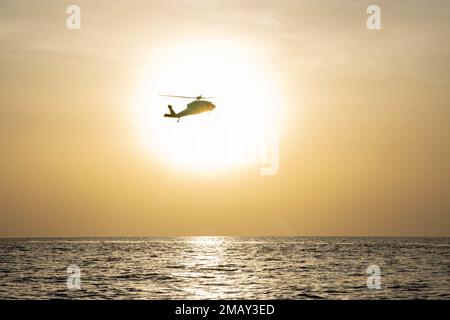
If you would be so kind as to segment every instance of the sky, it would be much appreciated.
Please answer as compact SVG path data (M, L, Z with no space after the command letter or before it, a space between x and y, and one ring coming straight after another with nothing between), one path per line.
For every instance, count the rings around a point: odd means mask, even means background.
M0 0L0 237L233 235L237 236L450 236L450 46L450 6L448 1L324 1L231 1L227 0L103 1ZM184 146L195 125L203 123L206 137L213 128L262 129L275 118L279 141L279 165L274 175L261 175L257 165L233 166L226 169L214 167L203 170L189 166L185 157L170 159L165 146ZM180 124L162 117L169 102L181 110L188 101L154 98L164 93L186 95L219 94L216 111L208 115L183 119ZM66 7L75 3L81 8L81 30L66 29ZM381 30L369 30L366 25L368 4L377 4L381 9ZM206 144L199 148L202 160L216 153ZM223 142L215 140L219 152Z

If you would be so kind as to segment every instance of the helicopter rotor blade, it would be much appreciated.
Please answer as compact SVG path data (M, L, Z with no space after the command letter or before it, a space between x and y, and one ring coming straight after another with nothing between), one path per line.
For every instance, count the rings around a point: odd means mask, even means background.
M191 99L200 100L211 99L218 98L216 97L203 97L202 95L193 97L191 96L186 96L170 95L160 95L158 96L167 97L172 97L176 98Z
M188 99L196 99L197 97L182 96L172 95L160 95L158 96L167 97L181 98Z

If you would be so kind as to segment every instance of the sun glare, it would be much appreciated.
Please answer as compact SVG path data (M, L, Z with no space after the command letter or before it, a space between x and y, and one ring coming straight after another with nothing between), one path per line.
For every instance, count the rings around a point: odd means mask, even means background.
M280 120L279 107L283 104L276 69L266 62L262 52L252 48L227 42L193 44L183 43L165 48L152 55L145 69L145 76L140 81L137 95L134 122L144 146L164 162L179 168L207 172L247 165L255 164L258 160L258 143L272 129L278 129ZM202 95L216 98L208 100L217 105L214 111L182 118L178 124L176 119L163 118L163 114L168 112L167 105L171 104L177 113L182 111L191 100L161 97L160 94L195 96Z

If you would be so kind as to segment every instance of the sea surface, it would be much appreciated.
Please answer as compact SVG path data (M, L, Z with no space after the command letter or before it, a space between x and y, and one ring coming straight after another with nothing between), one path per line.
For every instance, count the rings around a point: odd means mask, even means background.
M318 237L263 237L251 238L229 237L176 237L172 238L104 238L0 239L0 299L450 299L450 238L340 238ZM380 274L373 274L368 284L367 267L379 266ZM378 282L380 289L373 288Z

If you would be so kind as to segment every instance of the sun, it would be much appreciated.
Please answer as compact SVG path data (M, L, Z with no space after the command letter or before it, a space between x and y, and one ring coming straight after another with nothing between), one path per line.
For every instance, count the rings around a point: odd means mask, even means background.
M153 53L144 69L144 77L139 81L133 113L133 125L136 129L144 147L164 163L176 168L205 172L213 172L256 163L258 155L258 145L262 137L270 130L280 126L280 108L283 104L280 84L276 70L266 59L262 50L229 41L195 43L187 42L165 47ZM182 118L178 124L175 119L163 118L163 114L168 112L167 105L171 104L177 112L182 111L190 100L161 97L160 94L192 96L215 96L211 101L217 106L213 112Z

